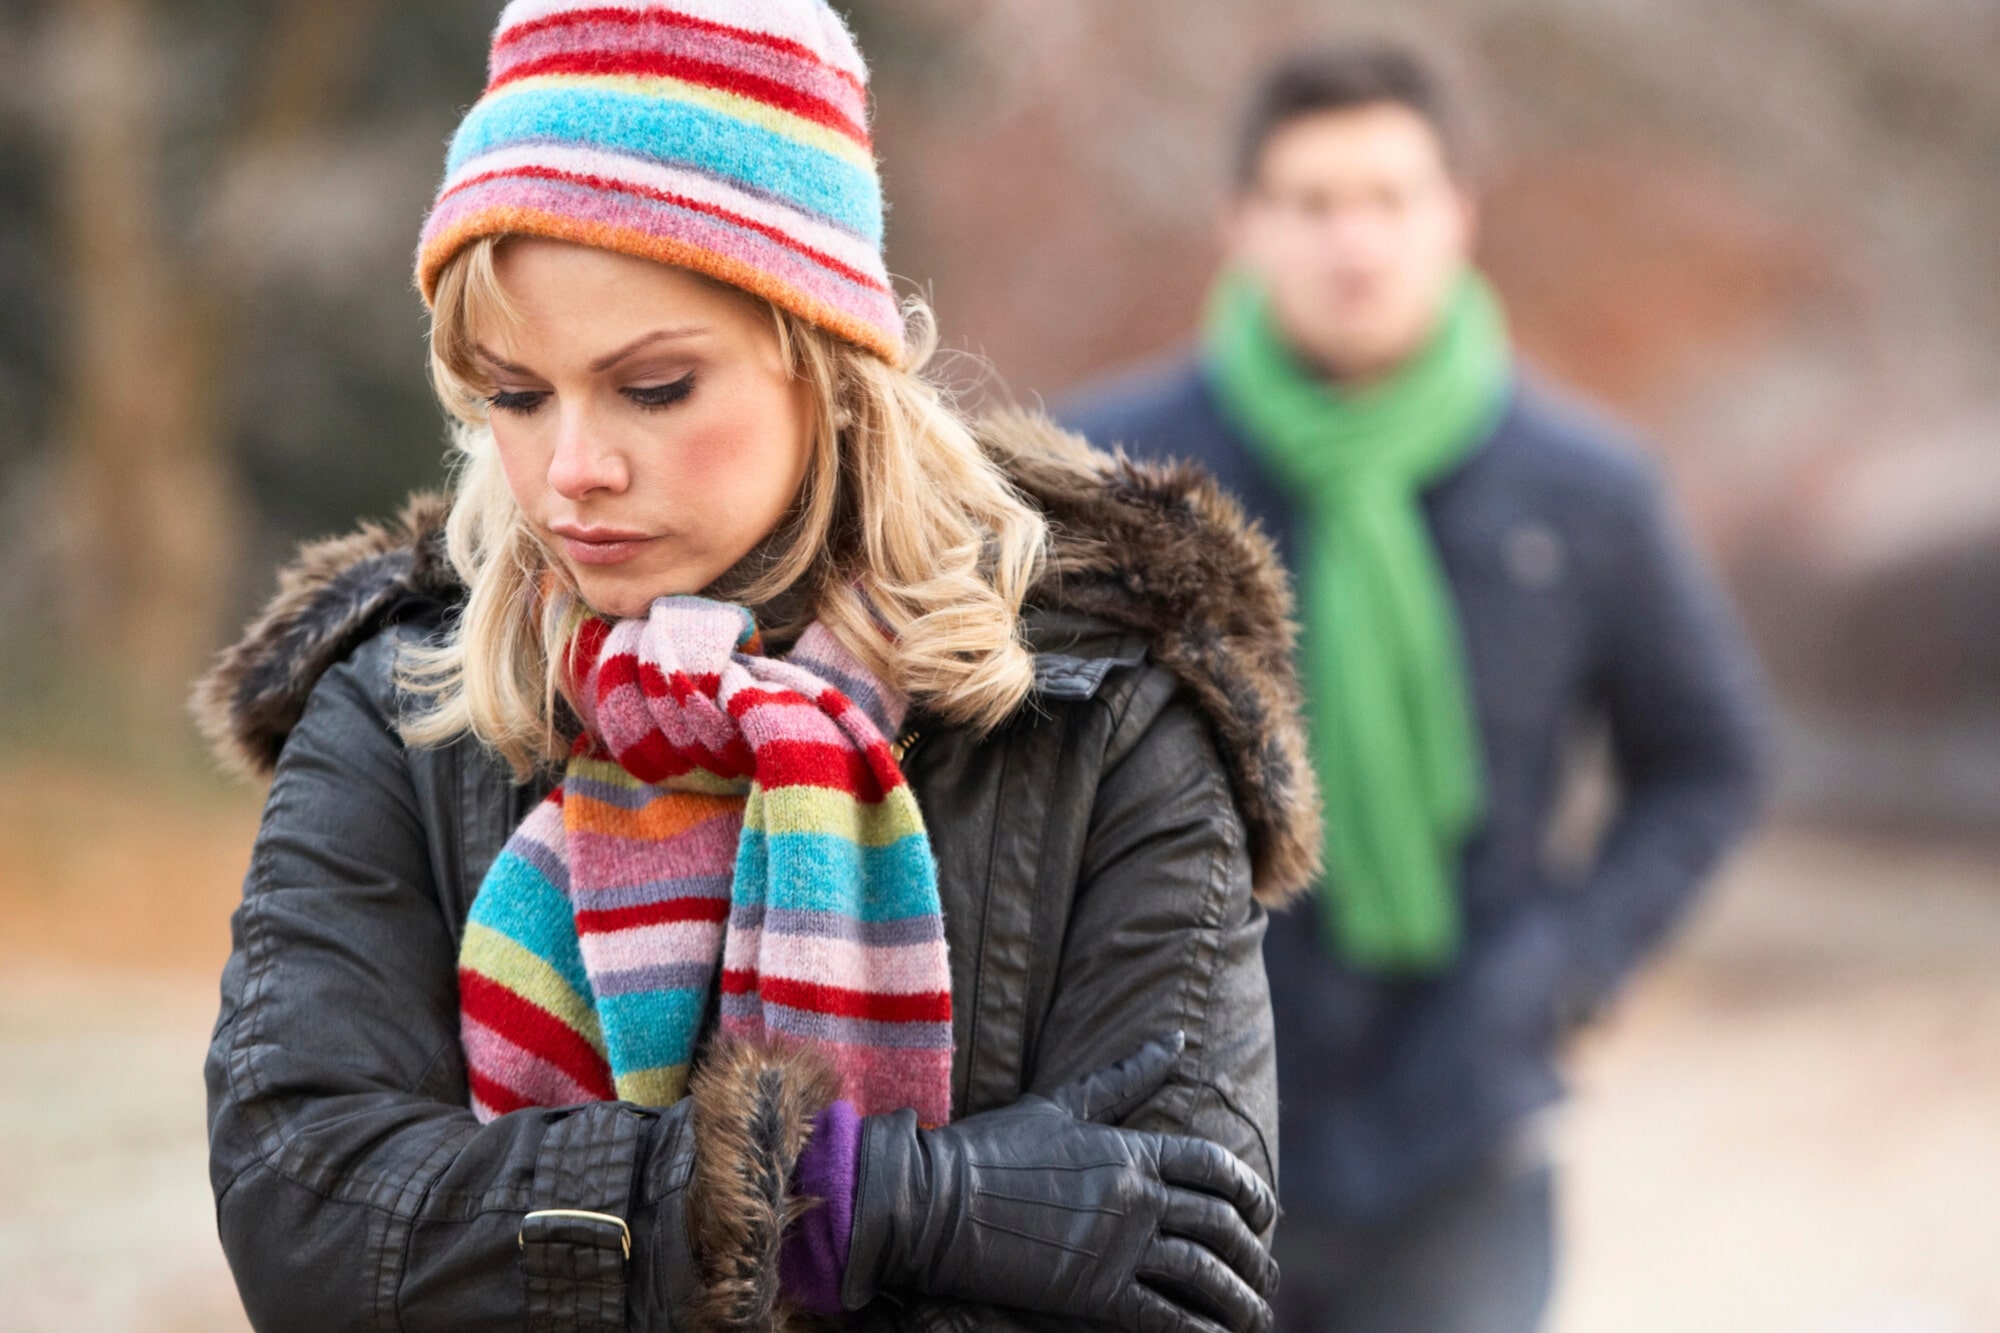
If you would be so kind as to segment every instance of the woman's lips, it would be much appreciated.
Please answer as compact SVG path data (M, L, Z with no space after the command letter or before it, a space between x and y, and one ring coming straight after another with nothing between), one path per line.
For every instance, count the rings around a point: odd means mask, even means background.
M644 534L605 529L555 528L555 532L562 540L565 553L569 559L580 565L613 566L632 560L658 539Z

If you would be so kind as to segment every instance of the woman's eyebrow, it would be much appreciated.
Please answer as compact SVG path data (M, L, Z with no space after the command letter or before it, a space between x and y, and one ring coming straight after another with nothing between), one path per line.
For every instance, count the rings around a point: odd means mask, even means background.
M602 373L655 343L691 338L711 331L710 326L692 326L680 328L655 330L640 337L621 348L590 363L588 369L593 373ZM483 345L475 344L473 352L495 369L532 378L536 376L534 371L501 358Z
M533 372L526 368L507 361L480 344L475 344L473 349L474 355L496 369L531 378L535 377Z
M685 339L709 332L709 326L690 326L681 328L657 330L644 335L622 348L592 362L589 367L591 372L598 373L608 370L639 351L659 342Z

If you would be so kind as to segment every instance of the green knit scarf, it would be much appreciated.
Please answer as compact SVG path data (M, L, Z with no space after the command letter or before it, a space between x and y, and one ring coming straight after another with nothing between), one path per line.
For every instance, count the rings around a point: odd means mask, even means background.
M1328 890L1321 895L1329 946L1356 966L1380 974L1422 975L1450 965L1460 946L1459 866L1464 843L1482 815L1483 771L1457 614L1419 501L1424 488L1459 464L1495 428L1509 391L1511 360L1503 313L1487 282L1468 268L1430 344L1390 378L1350 392L1317 379L1298 363L1274 326L1262 288L1244 273L1225 274L1214 296L1207 327L1208 371L1224 412L1266 469L1291 496L1302 520L1298 580L1304 686L1315 763L1326 803Z

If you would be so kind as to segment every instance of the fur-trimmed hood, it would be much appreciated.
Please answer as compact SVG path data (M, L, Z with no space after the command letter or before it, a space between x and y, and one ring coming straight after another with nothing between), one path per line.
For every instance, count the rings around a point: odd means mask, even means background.
M1295 672L1290 592L1270 541L1206 475L1191 465L1152 465L1102 453L1037 417L1009 413L981 423L981 442L1026 496L1046 513L1054 536L1048 573L1030 600L1040 608L1081 612L1132 630L1146 638L1151 657L1190 689L1214 729L1248 833L1257 896L1273 905L1309 884L1319 872L1321 838L1317 791L1307 755ZM447 501L430 494L414 497L396 521L307 546L280 577L278 594L196 687L195 714L223 762L240 773L269 775L319 676L391 622L442 617L464 594L442 544Z

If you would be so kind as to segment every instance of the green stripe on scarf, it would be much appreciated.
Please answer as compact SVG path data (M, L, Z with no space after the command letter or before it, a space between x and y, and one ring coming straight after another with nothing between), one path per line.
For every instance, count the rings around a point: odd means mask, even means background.
M1314 377L1298 363L1274 326L1262 288L1244 273L1225 274L1214 296L1207 328L1208 370L1222 407L1258 459L1293 499L1303 520L1298 576L1304 682L1314 758L1326 800L1329 891L1321 896L1329 944L1354 965L1384 974L1423 974L1449 965L1460 947L1459 867L1464 842L1482 815L1483 771L1457 614L1420 504L1421 493L1489 436L1509 394L1510 356L1503 314L1489 285L1469 268L1426 349L1386 380L1349 392Z

